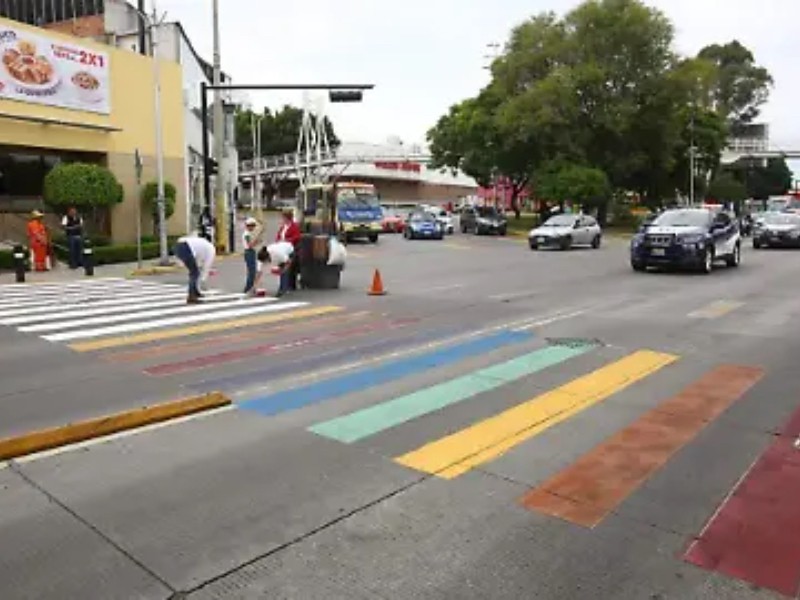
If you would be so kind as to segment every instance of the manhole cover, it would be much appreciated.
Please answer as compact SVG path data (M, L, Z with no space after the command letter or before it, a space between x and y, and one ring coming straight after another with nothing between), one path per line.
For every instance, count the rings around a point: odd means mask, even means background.
M546 340L549 345L558 346L573 347L571 348L590 346L602 346L604 345L601 340L597 339L581 338L546 338Z

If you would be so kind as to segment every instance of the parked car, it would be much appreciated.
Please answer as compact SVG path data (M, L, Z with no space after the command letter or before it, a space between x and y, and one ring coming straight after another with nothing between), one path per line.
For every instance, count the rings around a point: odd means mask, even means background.
M532 229L529 233L529 247L533 250L550 247L566 250L576 246L590 246L595 249L600 247L602 238L602 231L596 220L588 215L560 214L549 218L542 226Z
M717 211L707 208L682 208L663 211L645 230L636 234L631 241L630 252L630 264L635 271L643 271L650 267L674 267L695 269L707 274L712 272L714 263L721 260L731 267L736 267L740 264L741 254L741 238L737 219L726 211Z
M487 234L497 234L502 236L506 235L507 229L507 220L504 214L496 208L492 206L466 207L461 216L460 222L461 233L475 233L476 235Z
M416 239L433 239L442 240L444 237L444 229L434 216L425 211L418 211L411 214L405 226L404 237L409 240Z
M405 228L405 221L401 214L392 208L384 206L383 211L382 228L385 233L402 233Z
M791 212L783 213L775 212L766 214L756 222L753 231L753 248L758 249L768 247L800 247L800 215Z

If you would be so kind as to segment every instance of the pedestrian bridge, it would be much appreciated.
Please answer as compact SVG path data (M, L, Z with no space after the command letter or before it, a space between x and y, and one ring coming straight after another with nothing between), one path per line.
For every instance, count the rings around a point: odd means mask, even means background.
M757 159L766 160L772 158L783 158L787 160L796 160L800 159L800 150L789 150L782 148L760 144L756 144L750 143L746 140L737 140L737 142L729 146L721 153L721 164L731 164L743 159Z

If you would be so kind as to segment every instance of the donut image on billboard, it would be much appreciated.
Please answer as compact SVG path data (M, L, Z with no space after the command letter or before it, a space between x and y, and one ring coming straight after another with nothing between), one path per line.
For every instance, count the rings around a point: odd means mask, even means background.
M8 27L0 30L0 98L106 114L110 113L109 62L107 53L51 38L44 34L35 34Z

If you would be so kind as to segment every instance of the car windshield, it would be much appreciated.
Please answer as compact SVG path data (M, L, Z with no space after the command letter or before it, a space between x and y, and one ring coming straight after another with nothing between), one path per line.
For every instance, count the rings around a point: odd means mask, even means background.
M566 214L554 216L547 220L544 224L545 227L572 227L576 221L576 217L573 215L569 215Z
M651 224L651 226L660 227L701 227L708 226L711 220L710 213L705 210L693 210L675 210L667 211L658 216Z
M371 188L344 188L338 190L337 197L337 203L339 207L349 209L380 208L379 200L377 194Z
M776 225L800 225L800 215L789 213L768 213L763 217L763 221L767 224Z
M410 221L415 222L431 222L435 221L434 216L427 213L415 213L411 215Z
M500 216L499 213L495 207L477 207L477 212L479 217L484 218L496 218Z

